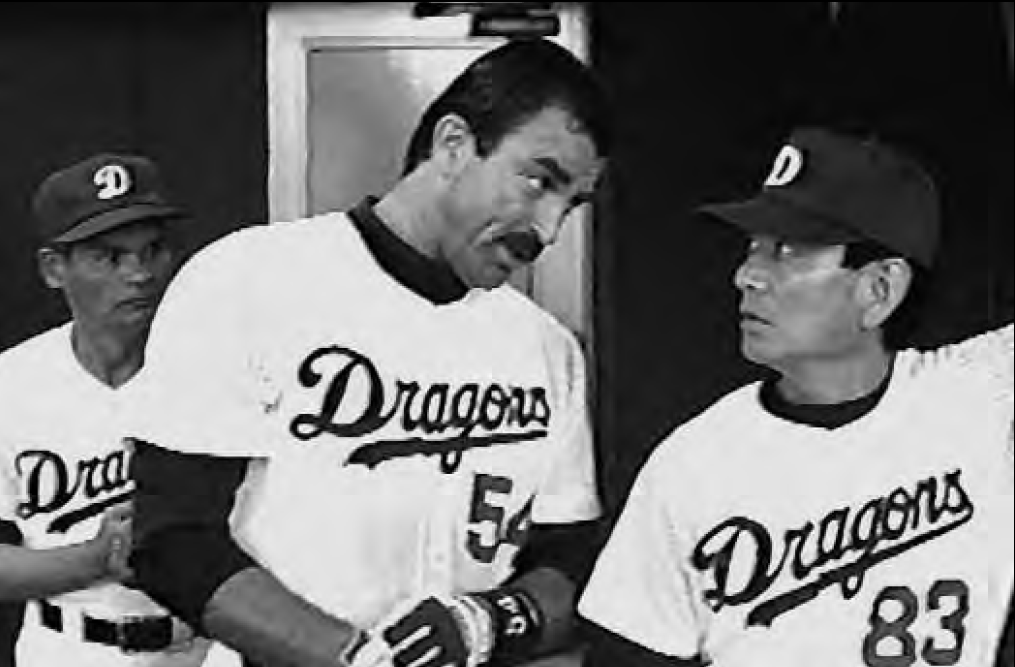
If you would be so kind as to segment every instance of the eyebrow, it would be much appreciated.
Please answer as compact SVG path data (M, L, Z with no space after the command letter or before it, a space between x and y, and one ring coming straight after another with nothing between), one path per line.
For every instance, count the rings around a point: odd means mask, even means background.
M535 157L534 161L549 172L554 179L560 184L565 186L569 185L574 181L574 177L566 170L561 166L557 160L551 157ZM594 196L592 192L582 192L576 194L573 198L571 206L572 208L592 201Z
M537 157L533 160L552 174L554 179L566 186L573 182L573 178L553 157Z

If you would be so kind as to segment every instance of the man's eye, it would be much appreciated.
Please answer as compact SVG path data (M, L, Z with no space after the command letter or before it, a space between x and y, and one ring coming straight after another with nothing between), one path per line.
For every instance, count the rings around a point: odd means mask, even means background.
M119 259L119 254L116 250L108 248L94 248L90 250L89 255L90 260L96 264L107 265L115 264Z
M796 253L796 247L789 243L780 241L776 243L774 250L775 256L780 259L787 259L793 257Z
M143 256L148 261L161 256L169 251L170 249L169 243L165 241L156 241L147 246L144 250Z
M549 179L544 176L538 175L525 175L525 181L527 186L532 192L541 193L549 188L550 184Z

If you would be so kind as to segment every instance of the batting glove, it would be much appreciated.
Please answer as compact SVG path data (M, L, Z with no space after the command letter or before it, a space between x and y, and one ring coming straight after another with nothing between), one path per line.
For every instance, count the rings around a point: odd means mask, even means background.
M338 667L394 667L392 660L392 654L390 646L381 639L361 631L352 639L347 647L342 651Z
M472 595L454 596L430 596L409 602L399 607L373 631L374 637L380 637L389 648L391 660L395 667L476 667L483 664L489 659L494 643L493 614L484 602Z

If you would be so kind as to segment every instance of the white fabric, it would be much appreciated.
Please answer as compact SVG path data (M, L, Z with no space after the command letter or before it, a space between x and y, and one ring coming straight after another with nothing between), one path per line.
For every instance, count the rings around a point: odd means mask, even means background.
M682 658L702 653L717 667L887 667L892 664L982 666L992 664L1012 588L1013 552L1012 429L1013 397L1012 326L933 352L906 351L897 358L889 388L877 407L859 420L836 429L813 428L775 418L759 406L757 384L736 391L666 437L639 474L629 500L580 601L579 612L600 625L657 652Z
M425 592L452 594L496 586L512 573L512 559L530 518L547 524L587 520L598 515L581 354L574 337L513 288L471 292L458 302L436 306L407 289L380 268L346 215L333 215L242 230L196 254L170 286L153 326L144 371L132 388L136 436L173 450L259 458L241 489L233 524L240 541L290 588L330 612L368 628L402 599ZM462 449L460 458L433 452L444 445Z
M134 488L128 477L129 454L122 445L124 423L123 388L113 389L88 374L74 358L70 341L71 326L67 324L32 338L0 355L0 520L15 522L24 536L24 546L35 549L55 548L80 543L96 536L104 507L128 499ZM127 655L116 649L85 642L71 631L62 634L40 626L32 604L18 643L18 667L55 667L67 665L67 655L75 655L74 664L81 667L188 667L200 664L208 643L190 641L177 652ZM115 621L128 616L163 616L169 612L140 592L111 582L50 598L52 603L63 609L68 626L80 621L82 614Z

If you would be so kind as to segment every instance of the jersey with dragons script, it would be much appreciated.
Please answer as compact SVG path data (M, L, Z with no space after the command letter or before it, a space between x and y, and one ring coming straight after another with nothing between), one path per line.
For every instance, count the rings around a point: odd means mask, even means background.
M24 546L34 549L52 549L85 542L97 535L104 510L130 499L133 487L128 475L128 454L123 445L123 387L114 390L86 372L73 354L70 323L38 335L0 355L0 520L14 523L23 535ZM96 585L49 598L49 602L61 609L69 627L81 615L116 621L141 616L166 616L168 612L139 591L114 583ZM75 665L187 666L199 665L208 644L202 640L174 647L173 655L158 653L128 655L101 645L84 643L77 637ZM69 633L59 633L38 624L35 604L31 604L19 642L19 666L65 664ZM49 649L62 651L60 662L52 662Z
M749 667L759 665L844 667L977 666L992 664L1012 585L1013 551L1012 435L1013 385L1012 326L934 351L899 353L886 393L872 412L833 430L779 420L761 408L757 383L736 391L671 434L653 454L641 473L580 603L579 611L594 622L652 650L675 657L702 656L718 667Z
M589 520L598 514L580 347L569 332L512 287L470 291L460 301L438 306L408 289L381 268L346 214L329 215L244 229L204 249L185 266L167 292L150 337L145 369L135 390L139 438L173 450L253 458L231 519L237 541L295 592L334 614L368 627L406 595L481 590L501 584L512 572L512 561L532 522L552 524Z

